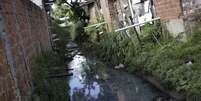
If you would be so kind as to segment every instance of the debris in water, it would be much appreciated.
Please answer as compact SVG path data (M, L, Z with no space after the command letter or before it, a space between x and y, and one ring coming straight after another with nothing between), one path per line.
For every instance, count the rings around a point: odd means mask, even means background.
M79 46L77 44L73 42L69 42L67 45L67 48L72 49L73 48L77 48Z
M113 67L116 69L121 69L125 67L123 64L118 64L120 65Z
M193 62L191 61L189 61L185 64L187 65L188 65L188 66L193 64Z

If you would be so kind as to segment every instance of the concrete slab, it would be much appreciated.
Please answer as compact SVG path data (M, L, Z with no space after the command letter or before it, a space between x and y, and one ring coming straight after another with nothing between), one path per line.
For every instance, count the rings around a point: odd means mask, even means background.
M170 19L167 23L166 21L166 26L168 30L173 36L173 37L177 37L180 33L184 33L185 31L184 23L183 19L175 19L171 20Z

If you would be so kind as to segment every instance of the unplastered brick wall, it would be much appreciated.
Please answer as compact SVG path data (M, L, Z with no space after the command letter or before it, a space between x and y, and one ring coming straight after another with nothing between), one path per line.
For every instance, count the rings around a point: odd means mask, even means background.
M28 101L31 94L32 89L31 74L31 64L34 57L40 54L42 50L50 49L49 33L47 16L45 11L28 0L0 0L0 101Z
M160 16L162 20L165 21L172 19L178 19L182 14L181 4L180 0L153 0L156 12L156 14L159 18Z
M185 28L183 18L182 4L181 0L153 0L153 2L155 9L156 16L161 18L162 23L166 26L167 30L171 33L171 35L179 40L184 41L186 41L187 38L185 32Z
M191 34L193 32L196 25L201 16L201 0L153 0L156 13L156 16L161 17L162 21L166 23L167 28L173 35L173 36L177 37L181 37L187 39ZM180 36L181 35L183 36Z

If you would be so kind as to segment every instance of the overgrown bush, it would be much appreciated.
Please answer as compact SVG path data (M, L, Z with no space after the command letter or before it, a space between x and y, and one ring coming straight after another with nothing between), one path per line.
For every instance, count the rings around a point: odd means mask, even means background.
M36 58L34 64L33 62L32 71L32 75L34 86L34 93L33 95L37 95L39 97L40 101L67 101L69 100L68 96L68 92L67 81L66 79L53 79L49 78L49 73L54 70L58 69L59 70L64 70L64 61L62 60L61 59L59 55L53 52L45 52L40 56ZM32 101L37 101L34 96L33 97Z

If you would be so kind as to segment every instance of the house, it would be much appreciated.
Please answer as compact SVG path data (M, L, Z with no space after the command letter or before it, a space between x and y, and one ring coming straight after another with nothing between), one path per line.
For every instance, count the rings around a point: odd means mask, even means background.
M94 6L91 5L90 8L89 13L90 11L91 20L92 20L97 16L102 15L107 23L110 31L130 25L132 24L129 20L130 15L133 19L134 23L139 23L150 20L157 17L160 17L162 24L164 24L169 32L175 37L186 37L192 33L200 16L201 16L201 0L95 0ZM96 5L101 5L99 6Z

